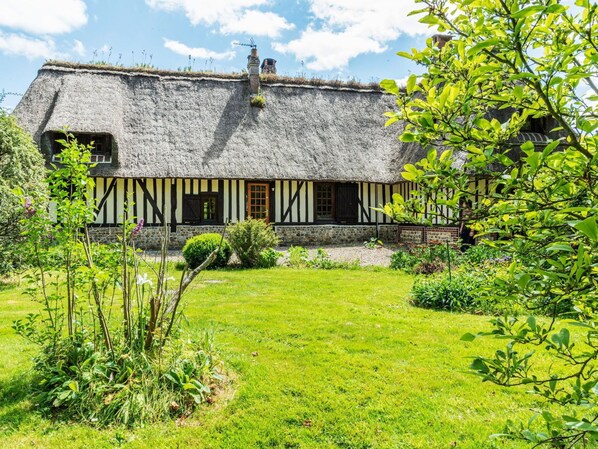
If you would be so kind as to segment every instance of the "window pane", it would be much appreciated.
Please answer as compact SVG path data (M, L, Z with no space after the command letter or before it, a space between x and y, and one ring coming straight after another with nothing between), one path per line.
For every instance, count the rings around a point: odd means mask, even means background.
M203 217L202 217L204 221L214 221L217 219L216 210L216 198L212 196L213 197L208 197L204 199L203 204Z
M269 200L268 193L269 186L265 184L248 184L248 215L255 219L268 219Z
M316 184L316 197L315 201L316 217L317 220L334 220L334 184Z

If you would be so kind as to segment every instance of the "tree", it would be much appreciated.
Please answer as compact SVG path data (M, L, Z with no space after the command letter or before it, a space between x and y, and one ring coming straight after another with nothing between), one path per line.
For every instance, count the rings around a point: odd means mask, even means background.
M22 257L22 252L17 250L16 245L19 241L22 229L20 223L24 213L24 196L44 208L46 194L44 161L39 151L29 135L18 126L14 118L8 115L0 108L0 274L4 274L10 271L18 265Z
M598 289L598 160L596 155L598 120L598 5L587 0L579 0L567 7L554 0L419 0L421 21L453 36L443 47L429 40L425 49L399 54L426 67L426 74L410 76L405 89L388 79L381 85L397 97L397 110L388 113L388 125L400 120L405 124L402 141L417 142L429 150L427 159L405 167L404 178L419 183L418 196L411 201L397 196L384 209L389 215L425 223L423 209L433 201L452 210L447 219L458 216L459 201L478 195L470 219L478 235L498 234L495 244L513 253L513 261L503 279L497 279L493 294L524 304L531 314L527 319L509 317L494 319L491 334L507 340L506 349L491 356L477 357L470 367L484 380L507 386L524 385L546 401L563 407L561 417L542 410L532 426L509 424L506 434L539 445L558 447L581 447L589 441L598 441ZM525 138L529 125L543 125L548 141L539 144ZM472 178L492 178L490 191L474 192ZM550 361L550 365L533 363L540 350ZM466 334L464 340L472 340L477 336ZM539 314L548 314L548 319L534 317Z

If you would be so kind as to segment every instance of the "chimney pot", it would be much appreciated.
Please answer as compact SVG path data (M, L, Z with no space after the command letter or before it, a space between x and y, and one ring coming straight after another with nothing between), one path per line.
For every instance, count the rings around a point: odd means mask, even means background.
M442 49L453 37L450 35L441 34L437 34L432 36L433 43L440 49Z
M275 74L277 73L276 64L276 60L272 58L265 58L262 63L261 68L263 74Z

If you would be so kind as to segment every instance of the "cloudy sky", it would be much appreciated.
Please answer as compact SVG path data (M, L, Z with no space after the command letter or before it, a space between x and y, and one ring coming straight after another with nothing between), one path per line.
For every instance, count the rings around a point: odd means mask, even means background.
M400 79L419 69L397 56L395 52L425 45L425 38L434 33L406 14L415 7L413 0L0 0L0 91L23 94L45 60L55 59L85 62L103 61L122 65L151 64L159 68L175 70L190 65L195 70L211 70L221 72L238 72L245 68L248 49L233 43L255 40L261 57L277 58L279 73L292 76L299 75L346 79L355 78L367 82L388 78ZM18 101L19 95L7 95L2 107L13 108Z

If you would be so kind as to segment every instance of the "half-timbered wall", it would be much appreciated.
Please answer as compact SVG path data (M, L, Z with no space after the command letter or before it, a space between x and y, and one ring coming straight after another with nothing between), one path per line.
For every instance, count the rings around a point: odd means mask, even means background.
M95 178L94 195L98 209L95 224L113 225L122 222L125 210L125 204L129 204L129 214L134 217L143 218L147 225L162 225L165 219L167 223L183 223L183 195L197 195L201 193L218 194L218 214L222 221L234 222L245 219L247 206L246 185L249 181L241 180L171 179L141 179ZM290 180L278 180L270 182L270 210L271 222L284 225L315 223L314 194L316 183L310 181ZM357 224L390 224L391 220L385 214L372 210L391 201L393 193L399 193L406 199L410 199L417 186L414 182L401 182L393 185L370 183L357 183L358 199ZM436 214L449 215L450 211L444 206L430 204L427 211L433 219L433 224L442 225L447 222ZM488 180L482 179L472 183L473 199L476 203L482 195L488 193L489 185Z
M239 180L173 179L141 179L95 178L94 195L98 209L95 224L115 225L122 222L127 203L129 207L128 212L130 216L144 219L146 225L161 225L164 218L167 223L183 223L183 196L204 193L218 194L219 202L219 215L223 220L234 222L245 219L247 206L246 185L249 181ZM310 181L290 180L279 180L270 182L271 221L280 224L309 224L315 222L314 197L315 183ZM390 219L383 214L372 210L392 200L392 193L398 191L397 186L369 183L357 183L358 207L357 215L359 224L390 223Z

